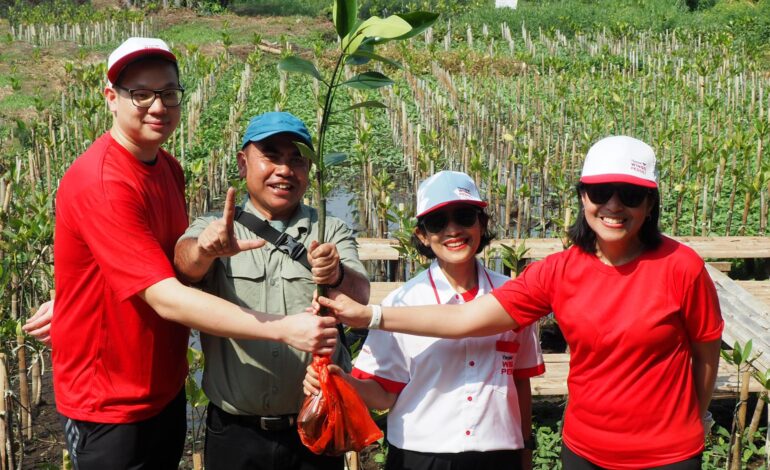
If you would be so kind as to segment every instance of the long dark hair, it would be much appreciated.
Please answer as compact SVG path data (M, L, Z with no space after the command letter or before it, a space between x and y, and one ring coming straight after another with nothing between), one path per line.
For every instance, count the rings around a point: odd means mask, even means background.
M576 190L579 206L578 214L574 223L568 230L568 236L572 243L587 253L596 253L596 234L590 227L585 218L581 194L586 190L582 182L576 185ZM658 225L660 214L660 198L658 188L650 189L649 195L647 196L652 208L651 212L642 225L639 232L639 238L646 250L651 250L657 248L662 241L662 236Z
M495 233L489 228L489 217L485 210L480 207L478 216L482 231L482 234L479 245L477 249L476 254L480 253L491 241L495 237ZM419 253L429 259L435 259L436 256L431 247L423 244L414 232L411 235L410 243ZM423 224L423 217L418 217L416 230L421 230L427 234Z

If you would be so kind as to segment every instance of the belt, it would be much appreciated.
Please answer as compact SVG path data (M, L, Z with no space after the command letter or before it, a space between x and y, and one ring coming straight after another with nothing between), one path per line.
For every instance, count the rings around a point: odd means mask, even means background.
M252 427L256 427L265 431L281 431L288 430L297 424L297 414L291 414L271 416L247 415L237 415L226 412L212 403L209 403L209 413L217 415L223 422L236 423Z
M292 428L296 423L297 419L297 415L281 415L279 416L255 416L251 417L258 423L259 428L265 431L283 431Z

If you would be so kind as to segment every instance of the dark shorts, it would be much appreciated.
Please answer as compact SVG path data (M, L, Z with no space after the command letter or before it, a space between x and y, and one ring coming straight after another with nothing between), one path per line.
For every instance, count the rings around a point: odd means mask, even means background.
M522 450L475 451L455 453L426 453L400 449L390 444L388 451L386 470L464 470L468 469L481 470L496 470L500 469L511 470L521 470Z
M604 470L603 467L598 466L579 456L569 449L566 445L562 445L561 459L563 466L563 470ZM647 470L701 470L702 453L698 455L686 460L658 467L653 467Z
M229 414L213 404L209 404L206 421L206 433L204 458L206 470L342 470L344 465L343 456L332 457L316 455L306 448L300 440L294 416L290 416L262 419L257 416L242 416Z
M146 420L133 423L96 423L71 419L60 415L60 419L65 431L65 437L71 461L75 470L177 470L182 455L186 434L186 398L183 390L157 415Z

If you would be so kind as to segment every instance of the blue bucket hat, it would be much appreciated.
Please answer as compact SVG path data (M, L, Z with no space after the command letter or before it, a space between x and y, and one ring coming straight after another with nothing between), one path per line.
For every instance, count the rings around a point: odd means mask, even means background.
M276 134L287 132L297 135L305 144L312 148L312 138L307 128L303 122L295 116L286 112L268 112L256 116L251 119L244 134L242 142L242 149L247 146L250 142L258 142Z

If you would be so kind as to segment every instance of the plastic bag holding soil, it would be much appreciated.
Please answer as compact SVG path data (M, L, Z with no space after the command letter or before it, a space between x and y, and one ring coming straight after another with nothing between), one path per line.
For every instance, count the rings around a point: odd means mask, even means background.
M341 377L328 372L329 357L314 356L313 366L319 376L321 393L306 397L298 416L298 430L303 444L316 454L339 455L349 451L358 451L382 437L382 433L372 419L368 409L353 387Z

